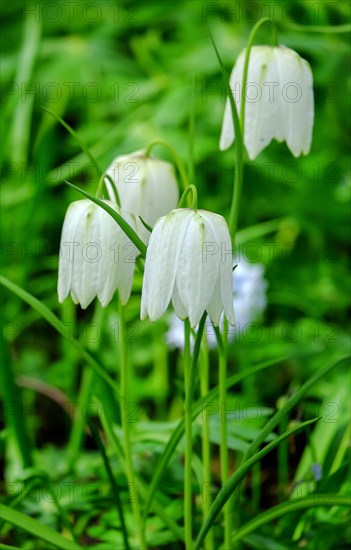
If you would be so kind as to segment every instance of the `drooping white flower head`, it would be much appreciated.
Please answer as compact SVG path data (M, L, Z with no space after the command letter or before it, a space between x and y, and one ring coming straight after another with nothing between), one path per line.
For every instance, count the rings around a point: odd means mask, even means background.
M314 117L313 80L311 68L307 61L303 59L293 50L284 46L273 47L267 46L255 46L251 49L246 90L244 142L250 158L254 159L274 138L279 142L286 141L288 147L295 157L309 152L311 146ZM242 50L231 73L230 85L237 108L240 114L243 71L246 50ZM220 150L227 149L233 142L235 135L230 104L227 98L220 140Z
M177 207L179 199L179 192L173 164L145 155L145 151L141 150L130 154L117 157L112 163L107 172L115 183L119 195L122 208L126 211L141 217L147 224L153 227L157 219ZM111 183L105 179L106 186L110 200L115 201L115 197Z
M233 285L234 293L233 300L235 315L235 327L229 330L228 335L230 340L238 333L244 329L247 324L256 321L260 316L264 310L267 304L266 289L267 291L267 283L264 277L264 266L259 263L250 263L243 258L238 261L237 268L233 271ZM173 312L169 320L169 329L166 337L168 344L172 347L183 349L184 345L184 333L183 324ZM208 322L206 325L206 336L209 347L216 347L216 337L214 333L212 325Z
M118 289L121 301L124 305L128 301L131 291L133 279L135 260L138 253L134 245L110 215L97 205L89 200L80 200L70 204L66 213L61 236L58 282L58 301L63 302L70 292L74 304L80 304L83 309L87 308L93 299L97 296L102 306L106 306L111 300L116 289ZM112 202L104 201L120 213L134 230L140 229L141 222L131 215L120 210Z
M151 235L146 258L141 305L141 320L148 315L152 321L159 319L165 312L171 299L176 313L180 319L189 318L191 326L195 328L206 309L214 324L218 325L223 309L230 323L234 323L232 277L232 262L231 241L227 224L222 216L202 210L176 209L157 221Z

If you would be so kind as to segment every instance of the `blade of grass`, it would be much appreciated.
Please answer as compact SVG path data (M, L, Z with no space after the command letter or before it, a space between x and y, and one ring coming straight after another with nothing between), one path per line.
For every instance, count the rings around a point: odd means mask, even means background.
M335 363L330 364L319 370L304 383L301 387L285 404L267 423L262 429L259 435L252 443L247 450L242 460L242 464L247 460L264 441L269 434L281 423L288 412L296 406L307 393L314 384L331 370L336 367L351 359L351 357L343 357Z
M184 419L181 419L176 427L156 465L153 477L150 484L149 493L145 507L144 516L146 516L150 508L151 503L156 491L161 478L177 446L184 434L185 425L184 424ZM256 365L245 370L228 378L226 383L228 389L239 382L247 376L249 376L259 371L281 362L287 358L285 357L280 357ZM219 394L219 387L217 386L210 391L207 396L200 399L192 406L192 416L194 420L200 413L206 403L217 398Z
M193 550L200 550L204 539L210 529L221 512L226 503L234 493L235 490L253 465L259 461L281 443L291 436L299 432L318 420L318 417L299 424L276 438L244 463L231 475L222 487L213 503L208 517L202 526L194 545Z
M59 319L46 305L29 293L5 277L0 275L0 283L19 297L38 312L59 334L65 338L75 346L85 361L94 369L96 373L104 379L119 396L119 390L118 386L95 359L91 354L89 354L79 341L72 337L70 330Z
M100 178L102 171L100 166L90 151L90 150L83 140L72 127L68 124L58 115L53 111L46 107L41 106L41 109L47 112L53 116L75 139L81 148L82 150L96 167Z
M44 525L38 521L22 513L12 509L3 504L0 504L0 515L2 519L23 530L37 538L41 539L54 546L63 550L82 550L81 546L77 544L72 540L67 539L46 525Z
M231 539L233 544L240 541L246 536L262 526L275 520L283 515L300 510L309 509L313 507L321 507L346 506L351 507L351 500L346 498L325 494L321 495L315 494L308 497L286 502L279 504L268 510L260 514L240 528Z
M3 342L1 355L2 357L2 373L3 389L7 405L10 406L11 413L8 412L8 407L5 407L5 415L6 425L12 428L11 429L21 458L23 469L33 466L33 461L31 443L27 430L22 411L19 406L20 400L20 390L15 382L7 347L7 343Z

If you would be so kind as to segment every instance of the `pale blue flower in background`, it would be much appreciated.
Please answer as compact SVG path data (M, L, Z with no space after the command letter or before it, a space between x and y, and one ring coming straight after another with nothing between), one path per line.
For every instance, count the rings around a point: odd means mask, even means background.
M247 324L258 320L262 314L267 304L267 299L266 295L267 287L267 283L264 277L264 266L258 263L252 264L241 258L233 274L235 325L229 332L229 338L232 338L238 330L242 331ZM170 347L177 348L183 348L184 344L184 332L183 323L173 312L169 319L169 328L166 338ZM206 323L207 341L210 347L215 347L216 340L212 324L208 319Z

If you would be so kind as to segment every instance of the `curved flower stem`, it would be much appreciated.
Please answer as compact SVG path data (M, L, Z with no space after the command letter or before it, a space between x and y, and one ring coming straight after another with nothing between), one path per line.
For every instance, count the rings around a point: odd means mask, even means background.
M192 184L190 184L185 190L182 195L179 202L178 207L179 208L183 208L186 203L187 198L190 192L192 193L192 203L191 208L196 209L197 209L198 200L196 187Z
M243 134L244 133L245 113L245 107L246 89L248 73L249 61L252 46L257 33L260 27L266 23L270 23L272 26L273 40L274 46L278 46L278 37L276 27L273 21L269 17L264 17L259 20L254 26L249 36L248 42L245 54L245 59L244 63L242 83L241 97L240 122Z
M151 149L157 145L161 145L167 149L170 153L180 174L183 190L185 190L189 184L186 170L184 165L181 159L173 147L166 142L162 140L155 140L149 144L144 155L149 156L151 152Z
M119 195L116 184L115 183L109 174L104 173L100 178L98 184L97 188L96 195L97 198L101 198L102 194L102 190L105 183L106 186L105 180L107 180L110 182L112 191L114 195L115 201L116 204L120 207L121 207L121 203Z
M233 193L229 218L229 228L233 243L237 226L239 207L239 201L241 193L243 174L243 139L240 121L233 95L231 90L229 78L225 67L223 63L211 32L210 35L221 70L223 80L226 86L227 96L230 103L235 133L235 151L236 157Z
M194 73L192 83L191 100L190 104L189 125L189 149L188 172L188 179L189 183L194 182L194 152L195 130L195 116L196 94L196 76Z
M146 550L146 544L138 496L138 491L134 491L136 485L133 468L132 457L132 449L130 433L130 424L125 418L126 405L128 404L128 363L126 339L124 309L119 298L118 303L118 307L120 327L120 343L119 347L120 351L120 406L122 427L124 434L124 445L126 472L130 494L131 503L134 519L139 541L138 541L140 550Z
M189 320L187 318L184 322L184 373L185 395L184 411L185 419L185 463L184 486L184 514L185 542L186 550L191 550L192 544L192 472L191 468L192 462L192 423L191 406L192 402L190 388L191 365L190 360L190 337L191 333Z

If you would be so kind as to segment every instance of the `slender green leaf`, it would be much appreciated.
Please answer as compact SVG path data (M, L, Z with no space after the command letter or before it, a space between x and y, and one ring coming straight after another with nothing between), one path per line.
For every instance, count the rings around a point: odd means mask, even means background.
M68 185L83 195L102 208L112 217L125 233L144 257L146 256L146 246L137 234L133 229L120 214L105 202L97 197L90 194L86 191L65 180L63 181Z
M101 169L98 163L94 157L91 153L88 147L73 128L54 112L48 108L42 106L41 108L45 111L52 115L66 130L75 138L82 150L97 168L100 175L101 173Z
M257 448L264 442L266 438L280 423L288 413L290 411L295 407L308 392L313 385L321 378L331 370L336 367L349 360L351 357L344 357L335 363L329 364L324 368L319 370L311 377L301 387L286 403L282 409L278 410L276 414L272 417L262 429L258 436L249 447L242 460L242 463L250 457Z
M206 520L203 524L194 546L193 550L200 550L205 537L228 500L233 495L235 490L243 479L252 466L261 460L265 456L292 435L297 433L318 420L318 417L299 424L276 438L244 463L230 476L219 492L211 507L210 512Z
M5 417L6 425L11 427L16 444L20 454L23 468L28 468L33 466L32 447L24 416L17 406L16 406L20 398L20 389L16 384L13 370L9 356L7 343L4 342L1 349L2 377L2 381L4 393L7 402L11 408L11 412L7 414L7 410L5 406Z
M317 493L308 497L282 503L260 514L236 531L234 536L232 539L233 544L240 541L246 536L262 526L275 520L283 515L294 512L298 510L309 509L313 507L322 507L345 506L351 507L351 500L346 498L340 497L335 495L321 494Z
M86 362L94 369L96 373L104 379L111 387L115 391L119 394L119 389L117 385L87 350L82 345L79 341L72 337L69 328L64 325L60 320L46 305L29 293L5 277L0 275L0 283L14 293L38 312L56 331L74 345Z
M0 515L2 519L40 539L54 546L63 550L79 550L83 548L72 540L71 541L65 538L51 528L28 516L22 513L12 509L3 504L0 504Z

